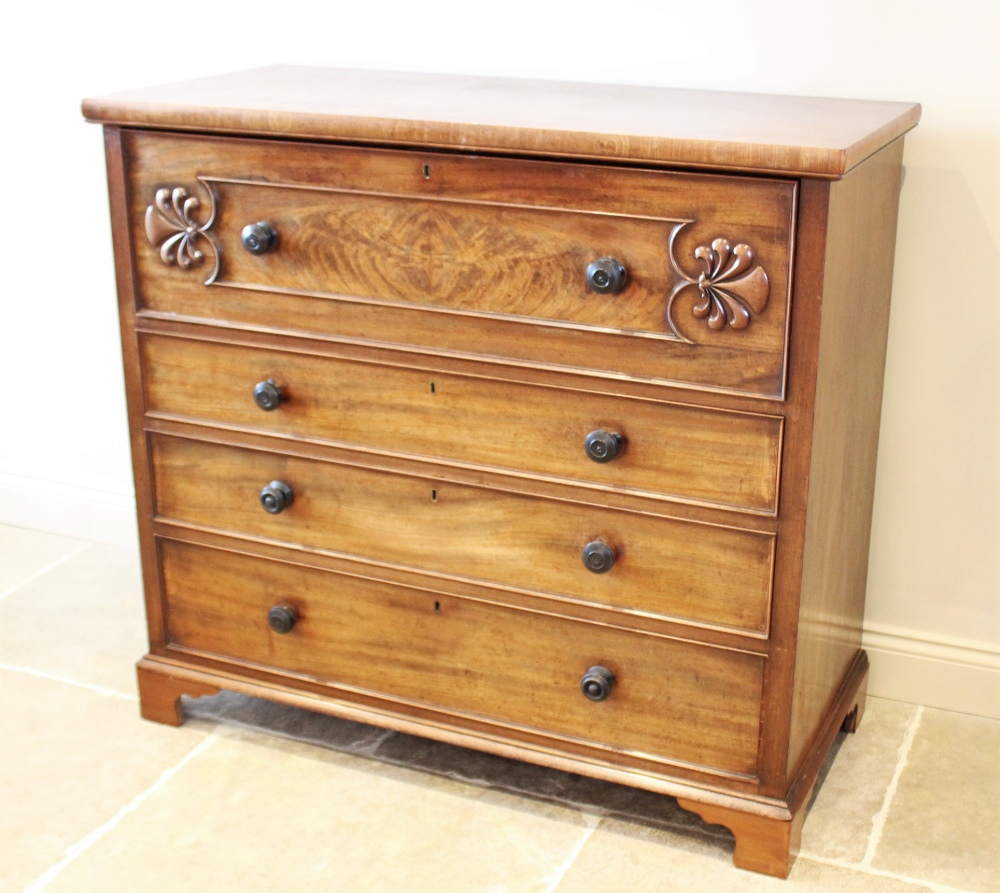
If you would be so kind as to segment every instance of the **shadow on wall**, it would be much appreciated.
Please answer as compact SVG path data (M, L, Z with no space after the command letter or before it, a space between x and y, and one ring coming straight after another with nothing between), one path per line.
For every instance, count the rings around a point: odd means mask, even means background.
M997 638L996 598L1000 588L1000 422L1000 245L984 213L1000 184L989 181L1000 157L1000 140L988 134L959 137L952 131L921 142L914 156L956 162L956 167L908 164L901 200L869 574L867 621L926 629L958 637ZM970 181L962 171L984 170L985 182Z

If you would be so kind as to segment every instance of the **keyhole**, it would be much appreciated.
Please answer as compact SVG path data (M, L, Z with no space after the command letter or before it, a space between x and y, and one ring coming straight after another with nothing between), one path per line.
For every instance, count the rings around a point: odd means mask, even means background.
M431 494L431 498L432 502L436 502L437 500L437 491L436 489L432 489Z
M423 175L424 179L430 179L430 164L423 164Z
M430 392L433 394L437 393L436 392L436 387L434 382L430 382Z
M434 612L436 613L440 613L441 607L441 605L439 601L435 601L434 604Z

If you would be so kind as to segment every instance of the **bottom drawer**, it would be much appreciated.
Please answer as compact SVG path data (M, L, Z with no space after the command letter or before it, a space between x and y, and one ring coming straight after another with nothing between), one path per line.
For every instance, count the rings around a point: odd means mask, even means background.
M521 726L660 758L744 776L755 774L763 658L752 655L328 572L164 539L160 544L169 645L301 674L482 719ZM594 702L581 691L582 676L593 666L605 667L615 676L608 698ZM268 612L275 606L291 608L295 618L291 631L280 635L268 625Z

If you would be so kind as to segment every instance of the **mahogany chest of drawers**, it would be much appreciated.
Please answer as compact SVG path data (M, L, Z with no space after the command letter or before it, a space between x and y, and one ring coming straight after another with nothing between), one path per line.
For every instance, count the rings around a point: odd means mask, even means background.
M918 106L276 67L84 102L86 117L104 124L150 644L138 667L143 716L180 724L180 697L227 688L661 792L736 835L736 865L785 876L820 764L842 724L854 730L863 710L867 663L860 641L903 135L919 118Z

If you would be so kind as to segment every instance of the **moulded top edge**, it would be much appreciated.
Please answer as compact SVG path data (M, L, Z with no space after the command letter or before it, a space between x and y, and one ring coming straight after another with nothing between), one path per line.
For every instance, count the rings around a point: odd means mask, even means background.
M912 103L781 96L637 86L521 80L452 75L362 71L291 66L275 66L137 90L83 101L83 114L94 122L169 129L274 136L556 156L837 178L916 125L921 107Z

